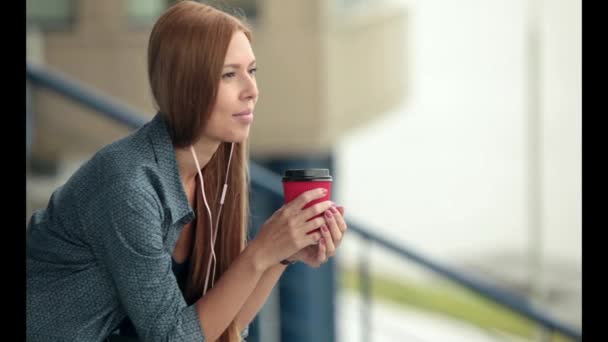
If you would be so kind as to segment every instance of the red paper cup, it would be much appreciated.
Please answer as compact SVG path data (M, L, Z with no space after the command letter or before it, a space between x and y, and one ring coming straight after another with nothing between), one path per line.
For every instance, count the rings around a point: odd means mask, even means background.
M290 169L285 171L284 175L282 179L285 203L288 203L305 191L311 190L317 188L324 188L327 190L327 194L323 197L312 201L306 204L303 208L307 208L317 203L331 199L332 177L330 174L328 169ZM310 231L309 230L308 234L319 231L319 227L315 229ZM310 219L323 216L323 214L320 214Z

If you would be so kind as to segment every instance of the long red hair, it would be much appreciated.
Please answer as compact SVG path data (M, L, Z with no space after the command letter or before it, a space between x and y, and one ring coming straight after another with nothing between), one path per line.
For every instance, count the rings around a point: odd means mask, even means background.
M148 72L152 93L159 111L166 117L174 146L182 148L190 146L198 139L209 117L216 99L223 65L228 47L234 32L241 31L252 41L251 31L243 21L210 6L192 1L180 1L165 11L157 21L152 30L148 48ZM219 224L215 250L217 261L214 284L245 247L249 207L248 199L247 142L235 143L228 179L228 189ZM186 301L190 304L202 297L208 262L211 256L210 244L211 236L208 214L201 195L199 181L197 176L196 197L196 225L190 263L190 269L185 288ZM204 189L214 220L217 220L221 192L225 179L231 143L221 143L218 149L203 169ZM241 340L234 320L219 338L220 342L235 342Z

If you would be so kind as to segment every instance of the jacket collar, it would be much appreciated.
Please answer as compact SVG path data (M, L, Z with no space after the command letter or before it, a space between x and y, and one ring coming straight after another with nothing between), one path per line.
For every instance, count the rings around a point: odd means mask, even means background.
M155 156L158 167L165 185L166 194L165 203L171 214L172 225L182 220L185 223L191 221L194 217L194 213L190 206L181 180L177 163L175 150L172 141L170 137L168 124L162 113L158 112L150 122L148 134Z

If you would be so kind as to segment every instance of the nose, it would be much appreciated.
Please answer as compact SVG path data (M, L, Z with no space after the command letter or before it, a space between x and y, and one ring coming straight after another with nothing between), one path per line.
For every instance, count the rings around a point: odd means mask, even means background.
M257 100L259 94L258 92L257 83L255 77L256 76L250 75L248 74L244 79L243 83L244 83L242 92L241 93L241 99L247 101L253 100L254 104Z

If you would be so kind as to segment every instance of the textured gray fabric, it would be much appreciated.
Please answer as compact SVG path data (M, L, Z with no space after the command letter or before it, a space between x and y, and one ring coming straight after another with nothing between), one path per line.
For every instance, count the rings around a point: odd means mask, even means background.
M27 341L103 341L128 315L142 341L204 341L203 332L194 306L187 306L172 270L172 252L183 225L193 220L194 214L188 203L179 175L175 155L164 119L158 113L153 120L128 136L104 147L88 161L62 186L53 193L46 208L34 213L27 226L26 249L27 283L26 291Z

